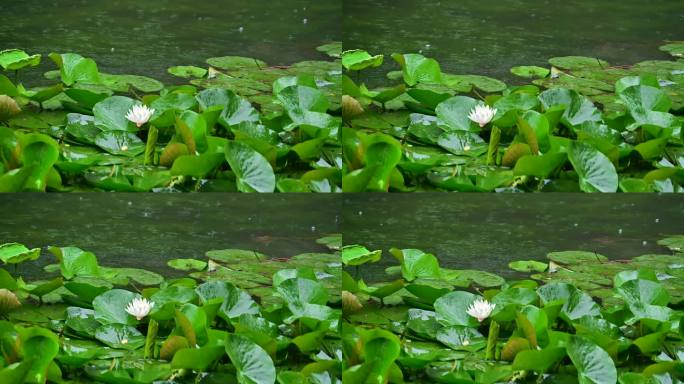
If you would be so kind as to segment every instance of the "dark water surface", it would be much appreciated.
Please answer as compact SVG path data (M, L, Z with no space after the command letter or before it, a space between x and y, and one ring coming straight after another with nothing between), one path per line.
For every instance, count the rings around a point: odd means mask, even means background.
M383 54L419 52L439 60L445 72L465 74L470 73L488 75L500 78L509 78L509 68L518 65L545 65L550 57L570 55L580 55L604 58L613 64L629 64L648 59L667 58L657 47L666 39L684 39L684 2L676 0L624 0L620 1L590 0L559 1L553 0L421 0L344 0L343 38L345 49L360 48ZM371 77L380 84L384 72L376 71ZM386 55L386 62L395 62Z
M442 266L460 269L479 269L503 274L512 273L506 266L511 261L528 259L545 260L546 254L553 251L576 250L596 251L612 259L627 259L647 253L670 253L667 249L657 244L657 240L672 234L684 234L684 198L674 194L665 195L649 194L606 194L600 195L576 194L461 194L426 193L394 195L352 194L344 195L343 231L345 244L364 244L370 249L382 249L384 253L382 266L363 268L368 276L380 276L385 266L397 264L388 251L390 247L405 248L417 248L437 255Z
M163 81L172 79L166 72L168 67L176 65L203 65L205 59L216 56L235 55L259 58L273 65L284 65L308 59L320 59L326 57L314 50L318 45L341 38L341 0L221 0L217 1L173 0L156 1L144 0L0 0L0 49L21 48L31 53L74 52L95 59L101 71L110 73L147 75ZM43 69L51 69L52 62L45 56Z
M325 252L326 248L314 242L329 233L339 233L339 218L341 199L336 195L267 194L263 195L231 194L166 194L88 193L84 194L1 194L0 199L0 243L19 242L31 247L75 246L95 253L102 265L146 268L166 274L172 271L165 266L168 260L176 258L192 258L205 259L204 252L214 249L234 248L255 250L272 257L287 257L306 252ZM55 257L45 251L38 264L22 271L31 275L41 274L38 266L55 262Z

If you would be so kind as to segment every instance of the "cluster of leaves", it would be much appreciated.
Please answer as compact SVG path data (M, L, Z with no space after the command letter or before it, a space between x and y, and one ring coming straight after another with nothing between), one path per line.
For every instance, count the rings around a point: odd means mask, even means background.
M58 262L45 267L46 272L59 274L53 280L27 282L0 268L0 316L6 319L0 322L0 380L3 384L100 382L116 384L175 383L304 384L341 384L340 305L340 265L338 252L301 254L286 260L270 260L264 255L253 251L234 249L207 251L208 260L178 259L169 261L170 267L189 272L189 276L170 279L149 271L129 268L113 268L99 265L95 255L75 247L49 247ZM0 246L0 259L6 264L16 264L37 259L41 249L28 249L21 244L11 243ZM139 321L125 310L132 299L144 297L155 303L149 315ZM332 249L339 250L341 237L333 236L322 240Z
M383 55L372 56L362 49L342 52L342 64L346 71L342 81L342 112L345 125L342 136L344 158L343 181L345 191L413 191L417 190L488 191L681 192L684 184L684 146L682 126L684 119L684 60L649 60L630 66L613 66L602 60L581 56L558 57L549 60L550 68L524 66L512 68L510 72L532 82L522 85L509 85L489 77L473 75L455 75L442 72L437 61L418 54L392 54L401 69L387 73L387 77L398 85L371 89L358 82L360 70L381 66ZM475 106L485 104L497 110L491 122L482 128L467 117ZM681 57L683 42L673 42L661 48L676 58Z
M390 249L399 264L386 269L395 281L369 284L344 270L342 279L343 326L342 343L345 356L343 382L385 383L428 382L463 384L469 383L488 384L508 382L525 383L636 384L681 383L684 378L684 287L682 283L684 259L684 235L661 240L674 254L647 255L628 261L610 261L592 252L571 251L550 253L548 263L532 260L512 262L510 267L521 273L521 279L509 281L487 272L441 268L437 256L415 249ZM341 250L344 266L357 266L380 261L383 251L371 251L360 245L348 245ZM479 297L495 305L490 316L481 323L466 312ZM600 277L590 282L584 274ZM525 278L524 273L534 272L531 278Z
M209 58L208 69L191 66L169 67L169 72L190 84L166 86L158 81L144 76L116 75L100 72L94 60L72 53L48 55L59 69L44 73L54 85L26 88L18 79L18 70L40 64L41 56L15 49L0 51L0 66L6 71L15 71L15 80L0 73L0 191L65 191L82 190L141 191L177 190L181 191L302 192L335 192L341 189L341 150L339 145L341 68L339 58L339 42L318 48L333 58L329 61L304 61L287 67L269 66L261 60L235 56ZM148 124L138 127L124 117L132 106L144 104L155 110Z

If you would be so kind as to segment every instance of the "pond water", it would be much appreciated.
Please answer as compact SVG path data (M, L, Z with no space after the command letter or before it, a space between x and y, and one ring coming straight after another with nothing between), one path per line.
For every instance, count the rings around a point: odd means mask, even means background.
M586 195L581 194L427 194L393 195L354 194L344 196L344 206L342 218L345 244L364 244L370 249L383 249L383 264L363 268L366 277L382 277L384 267L397 264L388 251L390 247L405 248L416 248L432 253L438 257L442 266L459 269L479 269L510 276L515 274L506 267L510 261L531 259L544 260L547 253L554 251L573 250L595 251L613 259L627 259L647 253L671 253L667 249L657 244L657 240L673 234L684 234L684 199L677 195L631 194Z
M604 58L613 64L628 64L647 59L666 58L657 48L665 39L682 39L684 35L684 8L681 1L665 0L623 0L619 2L588 0L563 1L545 0L457 0L378 0L370 2L365 0L344 0L343 37L345 49L361 48L371 52L385 54L419 52L437 59L445 72L465 74L474 73L509 79L509 68L518 65L545 65L548 58L567 55L580 55ZM384 71L376 71L370 75L370 82L383 83ZM394 67L393 59L386 55L386 62L391 62Z
M341 39L341 2L337 0L230 0L218 2L187 0L1 0L0 12L3 16L0 26L0 49L15 48L26 49L29 53L74 52L96 59L101 71L110 73L147 75L166 82L172 79L166 72L168 67L176 65L203 65L206 58L218 56L236 55L260 58L272 65L285 65L304 60L326 58L314 48L329 41ZM55 67L45 56L43 70ZM35 79L43 72L39 70L27 75Z
M325 252L328 250L314 241L330 233L339 233L339 216L341 200L334 195L303 195L289 194L284 197L273 194L261 195L229 194L183 194L173 195L116 193L112 194L89 193L85 194L4 194L0 199L0 243L19 242L31 247L75 246L95 253L102 265L146 268L172 276L174 271L166 267L166 261L176 258L191 258L206 259L204 255L207 250L232 248L256 250L274 258L287 257L306 252ZM20 273L31 276L40 275L42 265L55 262L55 257L46 250L36 264L26 266Z

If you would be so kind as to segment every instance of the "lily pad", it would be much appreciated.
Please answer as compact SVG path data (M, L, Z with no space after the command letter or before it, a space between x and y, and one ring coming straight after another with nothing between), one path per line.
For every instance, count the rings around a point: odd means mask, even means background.
M207 59L206 62L210 65L217 68L227 70L257 69L266 68L267 64L263 61L258 59L246 57L238 56L224 56L220 57L216 57Z
M172 268L179 270L185 271L192 270L202 270L206 268L207 262L201 260L193 259L172 259L167 262L167 265Z
M29 249L22 244L16 243L7 243L0 245L0 259L6 264L17 264L29 260L36 260L40 255L40 248Z
M232 249L224 249L222 250L212 250L206 252L206 256L211 259L229 264L254 263L268 260L268 256L254 250Z
M123 324L105 324L98 328L95 333L95 338L105 344L113 348L133 350L139 348L145 344L145 336L134 327Z
M168 71L172 75L183 78L200 78L204 77L207 73L206 69L194 66L175 66L169 68Z
M562 69L573 70L589 68L605 68L610 66L610 64L604 60L596 58L587 57L581 56L565 56L563 57L557 57L549 59L549 63L554 66Z
M349 70L360 70L375 67L382 65L384 57L383 55L371 55L366 51L357 49L355 50L348 50L341 53L341 58L342 66Z
M543 78L549 75L550 70L546 68L535 66L519 66L511 68L511 73L517 76L525 78Z
M22 50L16 49L9 49L0 51L0 66L5 70L18 70L28 66L34 67L40 64L41 58L41 54L30 55Z
M557 263L569 265L578 265L586 262L590 262L592 263L608 261L608 259L606 256L599 254L595 252L581 251L564 251L560 252L552 252L547 254L547 258Z

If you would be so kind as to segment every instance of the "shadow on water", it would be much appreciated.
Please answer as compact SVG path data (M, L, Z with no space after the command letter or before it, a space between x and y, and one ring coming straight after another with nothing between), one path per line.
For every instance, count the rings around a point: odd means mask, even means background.
M235 55L259 58L272 65L284 65L308 59L320 59L326 57L314 50L317 45L341 38L341 2L336 0L248 0L199 1L187 0L168 0L162 1L132 0L1 0L0 13L3 17L0 27L0 49L21 48L31 53L72 52L94 58L103 72L144 75L167 81L174 79L165 72L168 67L176 65L205 65L204 60L214 56ZM45 57L42 70L53 69L49 58ZM43 73L39 70L29 75L35 79Z
M684 234L684 198L676 195L632 194L589 195L578 194L429 194L389 195L357 194L345 195L342 220L345 244L364 244L370 249L382 249L384 253L381 265L362 269L367 277L382 277L384 267L397 264L388 251L390 247L405 248L417 248L437 255L442 266L459 269L477 269L512 275L506 266L510 261L530 259L543 260L548 252L568 250L585 250L598 252L612 259L626 259L649 253L670 253L667 249L658 245L656 241L671 234Z
M274 258L287 257L306 252L326 252L325 248L314 241L330 233L339 233L339 217L341 199L336 195L305 195L185 194L133 194L121 193L109 194L91 193L86 194L4 194L0 199L0 243L19 242L31 247L74 246L96 253L101 264L111 266L138 267L169 274L173 271L165 266L168 260L176 258L205 258L205 252L212 249L234 248L255 250ZM54 256L44 251L39 263L27 266L21 273L35 277L41 274L41 266L55 261Z
M374 53L419 52L439 60L445 72L464 74L468 73L487 75L510 80L509 68L519 65L547 65L547 59L555 56L578 55L604 58L613 64L629 64L648 59L667 58L658 48L664 40L684 38L684 8L680 1L664 0L647 1L627 0L618 2L589 0L564 1L514 0L506 1L484 0L426 0L422 1L404 0L344 0L343 34L345 49L362 48ZM384 71L376 71L369 75L371 83L385 84ZM394 61L386 56L386 62L391 62L394 67Z

